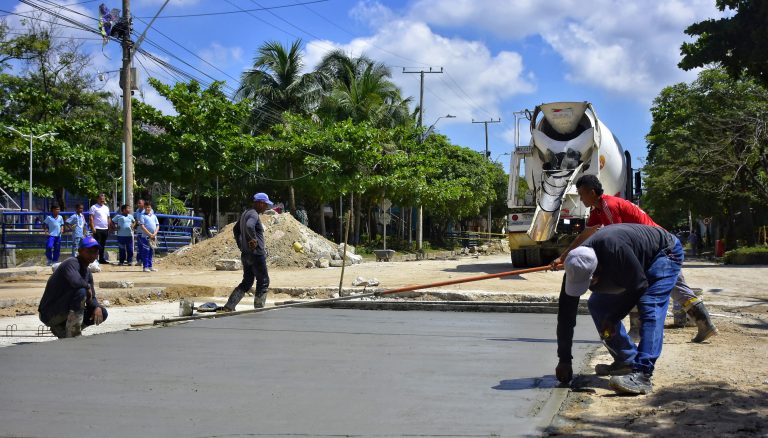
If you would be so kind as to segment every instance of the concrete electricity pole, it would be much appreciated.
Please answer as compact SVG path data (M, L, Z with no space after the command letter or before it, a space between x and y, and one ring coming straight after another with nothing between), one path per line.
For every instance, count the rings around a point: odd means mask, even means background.
M126 25L126 29L123 35L122 46L122 70L121 70L123 90L123 115L124 119L123 134L124 149L125 153L124 174L123 182L124 184L124 203L130 206L134 205L133 187L134 182L132 130L132 101L131 66L132 50L131 31L132 25L130 11L130 0L122 0L123 12L123 20Z
M472 120L472 123L483 123L485 128L485 154L486 158L490 161L490 157L488 139L488 123L501 123L500 117L497 121L492 118L490 120L482 121L478 121ZM489 204L488 211L487 223L488 237L488 241L491 241L491 236L492 212L492 208Z
M431 66L428 71L423 69L419 70L407 71L404 66L402 73L407 74L412 74L416 73L420 74L420 95L419 108L418 127L423 128L423 122L424 106L423 102L424 90L424 75L427 73L443 73L443 67L440 67L440 70L434 70ZM423 233L423 209L420 204L418 208L417 231L417 248L420 252L422 249ZM419 142L423 142L423 136L420 134Z

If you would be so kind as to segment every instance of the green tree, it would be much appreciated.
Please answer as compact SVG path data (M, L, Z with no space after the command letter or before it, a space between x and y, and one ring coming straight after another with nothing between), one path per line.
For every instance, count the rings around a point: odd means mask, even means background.
M0 72L0 124L14 127L24 133L58 132L55 139L35 143L33 157L33 188L36 196L54 197L65 208L64 189L81 194L92 194L113 186L114 176L119 175L120 129L119 112L108 94L94 89L95 80L87 71L92 61L75 41L58 37L58 30L55 25L43 26L33 21L27 23L26 34L8 39L7 31L0 25L0 58L7 62L12 59L18 63L20 74L14 75L8 72L14 64L0 64L4 71ZM29 142L3 128L0 138L2 145L0 149L0 183L7 189L22 191L28 183Z
M696 216L716 216L727 226L726 232L730 234L729 244L733 244L736 237L752 241L753 211L763 209L768 201L768 133L765 128L768 123L768 91L751 79L732 80L722 69L704 70L692 84L679 84L665 88L655 101L652 109L653 123L648 137L648 160L644 169L647 176L645 201L652 215L663 225L674 226L686 219L689 208Z
M715 0L719 11L737 11L724 18L707 20L693 24L686 29L685 33L695 38L694 42L682 44L681 51L683 57L679 65L682 69L689 70L715 63L725 68L731 78L737 79L746 74L756 79L765 86L768 86L768 50L763 43L768 40L768 2L760 0Z

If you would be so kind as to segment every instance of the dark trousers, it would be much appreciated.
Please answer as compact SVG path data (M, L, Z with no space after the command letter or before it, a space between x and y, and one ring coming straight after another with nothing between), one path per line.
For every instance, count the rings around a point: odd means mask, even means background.
M93 315L96 308L91 303L87 301L87 292L85 288L81 288L76 290L71 290L66 298L68 306L67 312L55 314L50 319L41 321L50 327L51 332L59 338L65 337L66 329L66 322L70 311L77 313L83 313L83 319L82 328L89 326L94 324ZM107 309L102 306L100 306L103 317L103 320L106 321L108 314Z
M269 286L269 279L266 261L266 254L255 255L253 254L241 254L241 258L243 270L243 278L240 284L234 289L229 298L225 307L231 310L234 310L245 294L253 285L256 281L256 293L254 299L254 306L261 296L266 294Z
M258 295L267 292L269 285L269 279L265 254L256 255L246 254L242 254L241 259L243 267L243 280L237 287L244 292L248 292L256 281L256 294Z
M108 230L104 229L95 229L93 232L94 239L98 242L100 246L99 251L99 263L107 263L105 256L105 246L108 236Z
M132 262L134 253L133 246L133 236L117 236L118 243L119 247L119 262L122 263L126 262L130 264Z
M53 263L59 261L61 242L61 236L48 236L46 246L46 256L49 263Z
M139 237L139 242L141 247L142 257L142 263L144 268L153 268L153 249L150 245L150 241L148 237L144 235Z
M136 243L136 260L137 262L141 262L143 267L144 254L143 245L142 247L141 238L142 234L141 233L136 235L135 239Z

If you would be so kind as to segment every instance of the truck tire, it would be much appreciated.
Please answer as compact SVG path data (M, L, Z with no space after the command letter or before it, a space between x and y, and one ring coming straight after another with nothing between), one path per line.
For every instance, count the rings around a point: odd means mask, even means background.
M526 249L512 249L511 252L511 260L513 267L519 268L523 268L527 266L526 263Z
M525 249L525 257L529 267L538 267L543 265L542 257L541 253L541 249L537 247L529 248Z

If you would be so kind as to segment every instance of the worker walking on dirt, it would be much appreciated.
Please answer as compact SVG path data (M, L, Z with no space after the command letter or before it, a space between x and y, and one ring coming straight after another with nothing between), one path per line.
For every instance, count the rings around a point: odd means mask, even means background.
M675 236L660 227L637 224L617 224L604 227L567 255L565 262L565 300L561 310L571 318L558 329L558 355L560 359L556 371L557 378L564 383L572 378L571 349L579 297L589 289L593 292L588 301L589 310L600 335L615 361L609 365L600 364L596 368L599 374L612 374L609 384L616 392L627 394L646 394L652 391L651 379L656 361L662 351L664 326L670 294L675 285L683 263L684 255L681 243ZM636 305L638 309L641 323L639 344L635 346L621 322Z
M91 325L98 325L108 318L107 310L100 305L96 297L93 278L88 266L98 258L100 245L93 237L88 236L81 240L77 257L68 258L59 265L48 280L38 308L40 320L50 328L51 332L59 338L69 338L79 336L83 329Z
M625 223L643 224L662 228L652 220L650 216L636 205L624 199L604 194L600 181L593 175L584 175L577 180L576 185L581 202L586 206L591 208L590 215L587 221L587 227L572 243L559 258L553 261L553 266L564 262L569 252L580 245L596 232L600 227L612 224ZM686 312L697 323L698 333L691 341L698 343L702 342L719 332L713 323L704 302L691 290L681 272L670 297L683 308Z
M264 230L259 215L264 212L273 204L266 193L256 193L253 197L253 203L252 208L244 211L234 229L236 242L241 252L243 275L242 281L232 292L226 304L221 310L226 311L234 311L237 305L256 281L256 292L254 298L254 308L261 308L265 306L269 280L266 261L267 253L265 245Z

